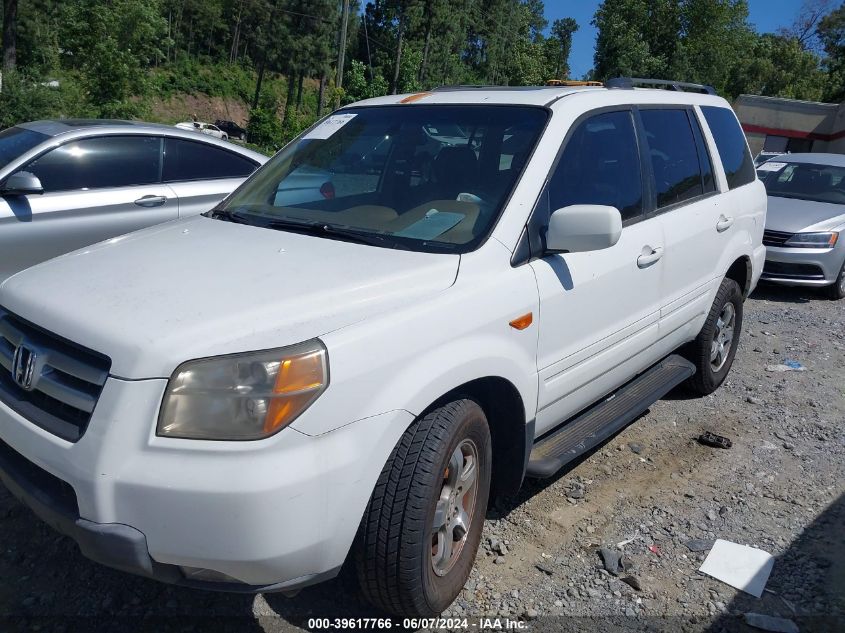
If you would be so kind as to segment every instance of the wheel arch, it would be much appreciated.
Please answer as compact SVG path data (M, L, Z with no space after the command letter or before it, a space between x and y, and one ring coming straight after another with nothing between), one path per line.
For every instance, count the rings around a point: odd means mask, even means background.
M456 399L467 398L473 399L482 407L488 420L491 434L493 455L491 493L491 500L498 496L508 496L516 494L520 487L524 476L527 455L533 438L533 421L526 421L526 409L521 394L515 385L507 379L499 376L487 376L472 380L452 389L430 404L421 414L423 416L431 410Z
M744 255L734 260L729 267L724 277L735 280L740 288L744 299L748 297L750 290L753 272L752 262L750 256Z

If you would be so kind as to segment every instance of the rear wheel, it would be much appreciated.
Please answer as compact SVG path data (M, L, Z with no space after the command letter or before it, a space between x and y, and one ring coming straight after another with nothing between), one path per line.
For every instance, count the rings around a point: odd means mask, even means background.
M839 272L836 282L826 288L827 294L831 299L838 300L845 298L845 261Z
M471 570L479 544L489 495L491 470L491 441L487 420L481 407L473 400L461 399L437 408L411 425L394 449L380 476L361 523L354 547L356 566L362 590L369 601L388 612L407 617L429 617L439 614L450 605L461 591Z
M742 325L743 309L743 297L739 286L736 281L725 277L721 284L704 325L696 339L687 346L684 354L696 367L696 373L685 383L689 388L700 395L707 395L715 391L725 379L730 370L735 354Z

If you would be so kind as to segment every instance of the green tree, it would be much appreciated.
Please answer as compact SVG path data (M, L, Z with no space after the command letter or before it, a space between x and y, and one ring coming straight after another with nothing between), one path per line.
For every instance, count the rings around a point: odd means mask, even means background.
M829 101L841 101L845 96L845 2L843 4L820 20L816 32L825 56L823 62L828 78L825 97Z
M63 7L60 39L64 49L64 59L68 66L79 71L90 100L99 115L109 117L134 116L140 112L140 105L131 97L146 94L148 83L146 70L162 53L161 44L167 41L167 23L161 16L159 0L114 0L107 4L93 0L71 0Z
M548 76L547 78L566 79L570 76L569 58L572 46L573 35L580 27L572 17L555 20L552 26L550 36L544 43L545 62Z

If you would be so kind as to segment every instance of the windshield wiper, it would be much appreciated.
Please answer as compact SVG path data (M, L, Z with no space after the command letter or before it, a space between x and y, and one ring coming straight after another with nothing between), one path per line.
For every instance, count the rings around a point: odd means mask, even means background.
M279 230L287 230L312 235L340 239L346 241L369 245L384 246L388 241L385 236L363 231L359 231L348 227L322 222L292 220L286 219L270 219L260 225L269 228Z

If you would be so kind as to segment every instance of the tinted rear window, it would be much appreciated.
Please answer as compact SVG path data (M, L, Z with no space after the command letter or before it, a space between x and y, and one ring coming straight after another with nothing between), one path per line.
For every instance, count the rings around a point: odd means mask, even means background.
M242 178L252 173L257 168L255 163L234 153L210 144L179 139L167 138L165 142L165 151L163 173L163 181L170 182L209 179Z
M729 188L732 189L754 181L756 176L753 161L748 148L745 136L733 112L726 108L707 106L701 108L708 125L714 137L716 144L726 175Z
M43 142L49 139L47 135L18 127L13 127L0 132L0 168L1 168Z

